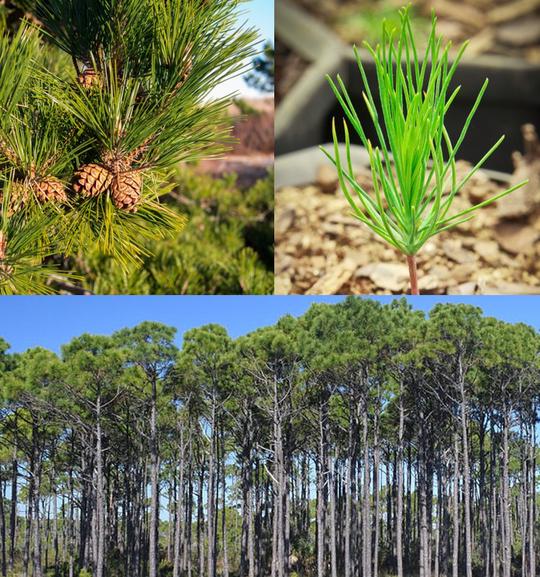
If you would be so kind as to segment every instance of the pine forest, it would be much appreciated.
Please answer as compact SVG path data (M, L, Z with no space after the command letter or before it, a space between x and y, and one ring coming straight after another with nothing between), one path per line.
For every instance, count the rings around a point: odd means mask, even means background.
M106 337L84 334L63 345L60 355L39 347L15 354L3 340L0 346L0 574L20 577L387 577L535 577L540 567L539 413L540 409L540 336L534 328L486 317L481 309L467 304L437 304L427 315L400 299L384 305L374 300L350 297L336 304L316 303L301 317L285 316L274 324L233 340L222 325L209 324L178 335L175 327L148 321Z

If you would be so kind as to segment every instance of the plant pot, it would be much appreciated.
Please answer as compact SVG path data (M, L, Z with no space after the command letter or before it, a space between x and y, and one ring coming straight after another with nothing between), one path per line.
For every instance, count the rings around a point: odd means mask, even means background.
M317 145L331 138L331 117L343 118L343 114L325 78L326 74L341 75L357 108L368 137L376 141L371 120L363 103L361 78L350 47L345 45L337 35L318 20L289 0L278 0L276 28L277 39L311 63L299 81L283 100L276 112L276 154L283 154ZM447 127L454 140L459 134L464 122L486 77L490 78L490 84L467 136L460 150L460 157L474 163L479 160L503 133L507 138L488 161L485 167L506 172L512 169L511 156L514 151L522 148L521 126L527 122L540 127L540 67L520 59L485 55L462 61L458 67L453 82L454 86L461 85L461 90L447 115ZM370 86L376 95L375 67L368 52L361 50L361 55Z
M338 186L335 169L317 147L282 155L276 159L276 249L275 254L276 294L404 294L408 288L408 275L404 256L377 238L361 223L352 217L350 208ZM504 220L497 205L483 208L469 223L430 239L419 253L419 281L422 294L540 294L540 269L537 256L540 252L540 211L536 210L520 219ZM458 202L478 203L482 198L471 199L481 192L489 191L488 196L495 194L499 185L507 188L513 175L485 169L471 180L471 186L464 189ZM364 173L369 181L369 158L366 150L359 146L352 146L352 164Z

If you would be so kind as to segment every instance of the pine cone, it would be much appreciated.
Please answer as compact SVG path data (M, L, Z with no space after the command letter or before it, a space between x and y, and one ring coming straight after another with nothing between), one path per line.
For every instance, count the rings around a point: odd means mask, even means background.
M79 75L77 80L81 86L87 90L89 90L95 87L100 89L102 86L102 80L99 74L92 68L88 68Z
M119 209L129 212L136 212L141 199L142 177L138 172L125 172L114 176L111 187L111 194L114 205Z
M111 184L112 179L113 177L110 171L102 165L90 163L82 166L75 174L75 181L73 185L74 191L88 197L94 197L98 196L107 190Z
M9 276L13 271L13 267L9 265L5 262L7 247L7 241L4 233L0 230L0 273L4 273L4 274Z
M7 209L8 216L11 216L23 208L28 201L32 189L24 181L12 181L10 185L10 191ZM0 192L0 209L2 209L4 202L4 194Z
M48 177L37 181L33 186L33 190L39 203L49 202L62 203L66 203L68 199L63 183L55 177Z

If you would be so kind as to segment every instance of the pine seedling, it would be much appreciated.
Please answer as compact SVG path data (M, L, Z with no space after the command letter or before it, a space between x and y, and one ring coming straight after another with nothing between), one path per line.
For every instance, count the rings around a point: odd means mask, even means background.
M363 125L341 78L337 75L337 83L328 77L330 85L344 112L345 163L340 157L335 119L332 124L334 155L322 150L337 169L340 186L357 219L406 256L410 275L411 294L418 294L416 255L429 238L471 219L475 212L523 186L527 181L521 182L472 207L453 213L451 209L456 195L502 143L504 135L498 140L461 180L456 177L456 157L488 86L486 79L468 115L458 138L453 143L445 126L445 116L460 90L459 86L450 92L450 84L467 45L463 44L451 62L449 57L450 43L444 45L436 33L436 16L432 14L432 24L424 56L420 60L412 30L409 11L408 6L400 11L401 29L397 32L383 23L382 42L374 48L364 43L375 63L380 101L380 112L376 106L358 50L353 48L364 87L363 97L377 135L378 144L374 145L366 136ZM350 136L347 118L369 153L374 193L370 194L356 182L352 165Z

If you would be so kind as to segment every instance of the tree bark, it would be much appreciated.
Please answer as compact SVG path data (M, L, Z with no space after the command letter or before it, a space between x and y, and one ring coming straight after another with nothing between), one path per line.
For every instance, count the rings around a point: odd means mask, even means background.
M151 384L152 388L151 403L150 435L151 469L151 495L150 516L149 539L149 577L158 577L159 553L159 452L157 430L157 383L155 377Z
M467 399L465 389L465 376L460 357L458 364L458 374L460 397L460 419L463 455L463 492L464 514L465 536L465 559L466 577L472 577L472 538L471 515L471 508L470 471L469 456Z
M404 435L404 416L403 393L403 385L400 381L399 400L399 420L398 443L397 468L397 491L396 534L397 575L397 577L404 577L403 566L403 477L403 465L404 453L403 449Z

